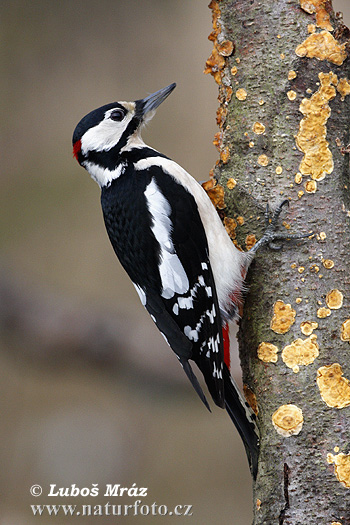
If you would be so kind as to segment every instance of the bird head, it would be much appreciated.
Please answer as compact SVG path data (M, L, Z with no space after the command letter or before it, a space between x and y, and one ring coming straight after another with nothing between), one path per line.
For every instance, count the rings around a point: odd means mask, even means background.
M82 118L74 130L73 139L73 155L80 164L90 171L87 166L90 161L94 162L99 158L99 165L110 169L109 163L118 156L122 149L126 147L130 148L139 146L143 144L140 133L143 124L147 123L154 115L157 108L168 96L177 85L174 83L142 99L131 102L116 102L105 105L92 111Z

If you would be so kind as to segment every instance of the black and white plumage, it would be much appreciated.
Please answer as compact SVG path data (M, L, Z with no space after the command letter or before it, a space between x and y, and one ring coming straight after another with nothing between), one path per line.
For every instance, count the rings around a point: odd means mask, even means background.
M190 364L190 360L194 361L201 371L214 402L220 407L226 407L244 442L254 475L257 470L258 436L253 413L241 396L230 374L229 365L224 359L223 327L237 312L237 298L242 290L244 277L255 250L248 253L241 252L233 245L218 215L204 189L183 169L168 157L145 145L141 137L142 126L154 115L156 109L176 86L171 85L137 102L117 102L103 106L86 115L78 124L73 134L73 149L75 157L101 187L101 201L106 229L115 253L134 284L142 302L160 331L175 353L199 396L209 409L207 400ZM284 237L274 235L272 225L259 245Z

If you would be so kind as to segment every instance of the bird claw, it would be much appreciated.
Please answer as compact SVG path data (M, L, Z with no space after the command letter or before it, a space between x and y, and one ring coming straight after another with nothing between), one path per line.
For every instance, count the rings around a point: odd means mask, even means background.
M303 234L297 234L279 233L275 230L277 230L279 218L284 206L287 205L289 206L289 201L285 198L278 206L272 214L271 214L269 205L267 204L265 212L265 224L266 228L263 236L254 246L250 251L254 253L261 247L265 245L268 245L270 249L276 251L281 250L283 245L283 241L290 240L296 240L303 239L309 237L313 235L313 233ZM277 243L276 241L282 241L281 243Z

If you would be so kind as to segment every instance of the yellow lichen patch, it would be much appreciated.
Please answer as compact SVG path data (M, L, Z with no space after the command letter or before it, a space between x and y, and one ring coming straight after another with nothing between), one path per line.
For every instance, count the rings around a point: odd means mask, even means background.
M325 242L326 237L327 237L325 232L320 232L319 235L319 240L323 242L324 240Z
M258 358L263 361L266 362L273 362L273 363L277 362L278 358L278 347L270 343L262 342L258 347L257 352Z
M335 474L339 482L347 488L350 488L350 454L341 453L336 455L328 454L327 457L327 462L335 464Z
M297 94L294 90L290 90L287 92L287 96L290 101L292 101L296 99Z
M341 329L341 333L340 337L342 341L346 341L350 343L350 319L347 319L347 320L343 322Z
M330 22L330 16L325 7L326 5L326 0L300 0L300 5L303 10L310 14L316 13L316 23L319 28L325 29L329 31L333 31L333 28Z
M302 267L302 266L298 268L298 273L300 273L300 274L304 272L305 271L305 267Z
M258 511L260 510L261 506L262 503L260 499L257 499L256 502L256 507Z
M238 216L237 218L237 222L240 226L244 225L244 221L245 222L243 217L242 216Z
M317 189L317 182L314 180L309 180L305 182L305 190L306 192L311 194L312 193L316 193Z
M296 304L300 304L302 302L302 298L298 297L295 299Z
M292 80L296 78L297 74L294 70L290 70L288 73L288 80Z
M264 105L265 103L266 102L262 99L261 98L258 102L260 106Z
M343 301L343 295L339 290L335 289L327 293L326 298L326 303L329 309L339 309L342 307Z
M327 269L332 269L334 266L334 261L329 259L324 259L322 262L323 266Z
M224 220L224 225L227 232L231 239L234 240L236 239L236 233L237 223L234 218L225 217Z
M236 98L241 101L244 101L247 97L247 93L245 89L243 88L241 88L236 91Z
M317 322L305 321L300 324L300 326L301 332L306 336L310 336L313 332L314 330L318 328L318 324Z
M227 188L231 190L235 188L237 184L237 181L233 178L229 178L227 181L226 186L227 184Z
M341 100L344 101L345 97L346 96L350 94L350 84L348 79L346 78L341 78L338 83L337 85L337 89L341 96Z
M263 134L265 132L265 128L264 124L263 124L259 122L255 122L252 127L253 132L256 134Z
M231 74L234 76L237 74L238 70L236 66L233 66L231 69Z
M317 317L321 319L325 318L331 315L331 310L328 308L322 307L317 310Z
M309 33L311 34L316 32L316 25L314 24L310 24L307 26L308 32Z
M272 416L272 422L274 427L279 434L285 437L290 437L290 436L299 434L302 428L303 422L303 416L302 411L298 406L291 404L286 405L282 405L276 410Z
M337 363L335 363L330 365L319 368L317 372L317 384L320 391L320 394L324 402L330 407L340 409L350 405L350 385L348 380L343 377L342 367Z
M246 238L245 242L247 250L249 250L257 243L256 238L254 234L250 234L246 236Z
M254 142L252 141L250 141L248 145L249 145L250 148L253 148L254 146Z
M326 60L339 66L342 65L347 56L345 48L346 44L341 44L327 31L320 31L322 32L312 34L301 44L296 48L295 53L300 57L315 58L321 60Z
M296 311L292 308L290 304L285 304L282 300L277 300L274 306L274 314L270 323L270 327L275 333L282 334L287 333L295 321Z
M243 392L246 400L252 409L255 414L258 415L259 410L255 393L245 384L243 386Z
M299 366L302 365L306 366L312 363L318 357L319 353L319 347L317 343L317 335L312 335L304 340L299 338L288 345L283 349L282 354L282 359L287 366L292 369L295 373L299 372Z
M263 166L267 166L269 162L269 158L264 154L263 154L258 157L258 161L257 161L259 165Z
M281 166L277 166L275 171L277 175L281 174L283 170Z
M301 189L298 193L298 197L299 199L304 195L304 191L302 190Z
M234 43L228 40L225 40L220 43L217 44L217 48L218 52L221 56L227 57L231 56L234 50Z
M314 180L322 180L328 174L332 173L333 169L333 159L332 154L328 147L328 143L326 140L326 124L331 112L328 102L336 96L336 89L331 85L337 81L337 77L333 73L325 74L320 72L319 77L321 85L316 93L309 99L304 98L301 103L299 109L304 116L300 123L298 133L296 137L296 144L298 148L304 155L299 168L301 174L308 175Z
M208 181L202 183L202 186L209 196L214 206L219 209L224 209L226 206L224 202L224 187L217 183L216 179L212 178Z
M296 172L295 178L295 180L294 178L296 184L301 184L302 180L302 176L300 172L298 172L297 174Z

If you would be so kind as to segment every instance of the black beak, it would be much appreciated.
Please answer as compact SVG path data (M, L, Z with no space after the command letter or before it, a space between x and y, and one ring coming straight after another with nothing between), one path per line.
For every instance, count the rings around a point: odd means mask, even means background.
M176 87L176 83L173 83L168 86L154 93L149 95L143 99L136 101L136 105L138 116L142 117L149 112L154 110L165 100Z

